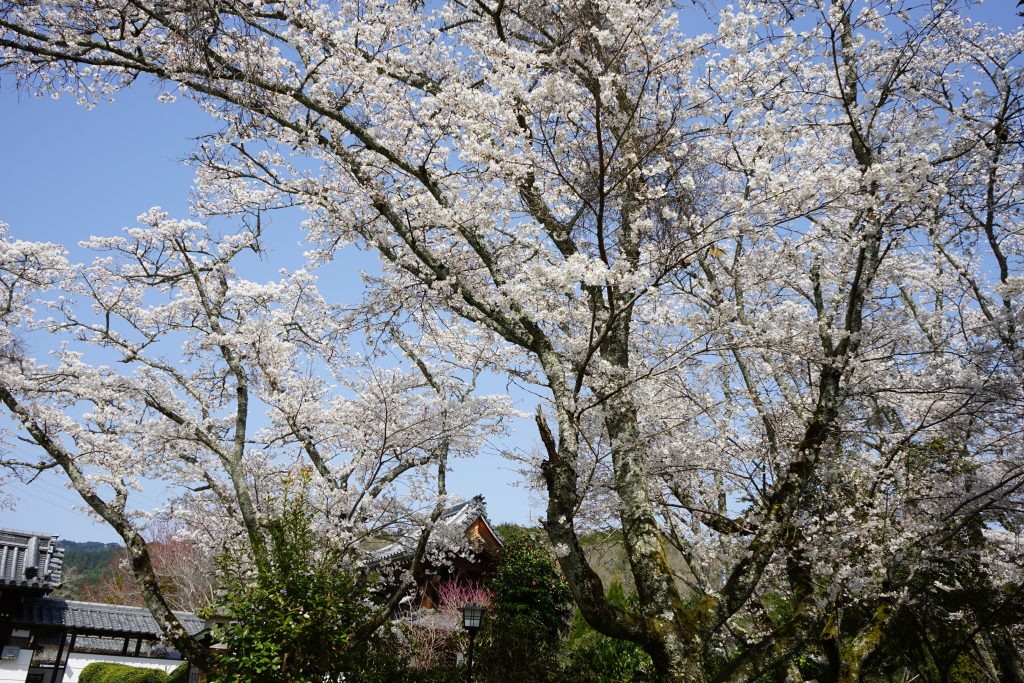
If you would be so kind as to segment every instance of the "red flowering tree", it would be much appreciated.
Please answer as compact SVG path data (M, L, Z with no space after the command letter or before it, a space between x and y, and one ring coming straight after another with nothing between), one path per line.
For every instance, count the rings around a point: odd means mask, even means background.
M494 593L482 583L457 578L441 582L438 588L438 601L437 610L425 608L415 610L402 623L407 635L408 650L406 654L412 667L420 676L421 680L428 680L430 675L451 679L456 676L456 665L459 654L466 651L466 633L462 627L462 608L470 603L490 608Z
M176 609L195 611L212 603L214 595L213 572L213 560L209 552L200 545L175 534L174 530L168 527L157 527L147 540L154 570L169 604ZM120 550L111 560L107 570L97 582L82 586L81 593L83 599L98 602L129 605L145 605L143 591L131 568L130 559L126 550Z

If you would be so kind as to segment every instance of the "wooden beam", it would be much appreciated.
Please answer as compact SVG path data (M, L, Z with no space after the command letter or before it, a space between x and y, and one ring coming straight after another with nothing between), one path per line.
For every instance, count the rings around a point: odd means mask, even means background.
M62 673L61 662L64 652L65 641L67 636L66 632L62 631L60 635L60 640L58 649L51 678L51 683L58 683L63 678L63 674L58 679L58 673Z

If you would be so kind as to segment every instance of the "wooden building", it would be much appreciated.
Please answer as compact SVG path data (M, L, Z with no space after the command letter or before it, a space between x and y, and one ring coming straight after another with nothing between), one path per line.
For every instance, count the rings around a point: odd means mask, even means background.
M163 641L162 633L147 608L57 599L47 595L61 585L63 550L57 546L57 536L4 529L0 529L0 642L3 646L3 659L0 663L0 683L76 683L82 668L92 662L113 662L170 671L183 663L181 655ZM206 621L191 613L175 612L183 625L194 635L206 630Z
M446 580L462 580L487 583L494 576L503 541L487 519L485 499L479 495L469 500L450 507L443 511L431 534L423 562L415 578L417 586L417 601L420 607L430 608L437 607L439 600L438 588ZM389 571L401 571L409 566L418 537L418 530L411 530L408 534L375 551L371 557L371 565L380 567L385 576Z
M62 577L63 550L57 547L57 536L53 535L5 529L0 529L0 644L2 651L0 662L0 683L25 683L33 653L31 647L32 632L17 624L26 603L44 596L60 585Z

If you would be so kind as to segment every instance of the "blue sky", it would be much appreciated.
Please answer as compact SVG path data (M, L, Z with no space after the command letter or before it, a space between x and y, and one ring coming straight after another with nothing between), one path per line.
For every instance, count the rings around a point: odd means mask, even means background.
M12 237L63 243L76 261L90 257L76 243L91 236L116 234L122 227L138 225L134 218L153 206L160 206L174 217L186 217L194 172L182 161L193 147L193 138L211 130L211 120L187 100L165 105L157 101L158 89L144 83L118 96L116 102L87 110L68 99L40 99L14 89L10 78L0 78L0 211L0 220L9 224ZM71 540L118 540L114 532L75 509L84 505L55 473L26 487L13 485L8 490L18 502L15 510L0 510L0 526L54 533ZM492 520L531 523L541 511L535 495L532 515L529 496L513 466L490 449L471 461L459 460L449 478L449 492L465 499L481 492L487 499ZM301 267L301 213L293 211L275 214L264 226L271 254L251 278L274 278L278 269ZM374 257L350 250L320 273L322 287L334 298L347 301L358 300L358 269L374 270ZM139 505L158 505L162 491L154 485L143 492ZM524 446L534 437L521 429L508 442ZM37 340L31 353L40 358L47 353L45 340Z

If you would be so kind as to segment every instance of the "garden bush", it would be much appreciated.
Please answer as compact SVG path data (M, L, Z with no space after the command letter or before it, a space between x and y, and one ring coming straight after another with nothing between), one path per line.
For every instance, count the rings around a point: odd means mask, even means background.
M227 617L227 622L213 629L214 638L227 648L215 659L208 680L218 683L240 683L254 681L265 683L320 683L345 675L345 680L363 683L390 683L402 677L404 662L395 662L395 635L390 628L365 629L375 610L367 580L343 569L341 551L329 545L313 530L308 513L309 503L302 495L290 499L286 492L280 514L265 521L266 556L262 565L252 567L228 555L220 560L221 581L226 591L217 605L203 614Z
M478 658L483 678L494 683L557 680L561 643L567 632L573 611L569 590L544 539L537 533L519 532L507 537L491 587L495 594L478 643Z
M158 669L139 667L115 663L95 662L89 664L82 669L78 679L80 683L168 683L168 677L164 672Z
M188 683L190 666L187 662L183 663L168 674L167 683Z

